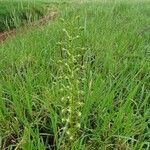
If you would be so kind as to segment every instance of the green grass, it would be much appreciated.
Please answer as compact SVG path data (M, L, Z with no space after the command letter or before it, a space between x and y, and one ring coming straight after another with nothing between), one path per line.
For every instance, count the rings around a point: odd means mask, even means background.
M14 28L19 27L24 24L31 21L36 20L41 17L46 13L46 8L44 4L40 2L34 3L35 2L31 2L7 1L0 1L0 32L10 29Z
M146 1L133 1L129 2L125 1L109 2L100 2L81 3L62 3L58 6L59 12L59 16L41 29L38 28L24 35L18 35L8 40L0 47L0 141L1 149L9 148L7 149L40 150L50 149L81 150L149 150L150 146L150 105L150 30L149 26L150 22L150 2ZM75 129L75 123L68 125L61 120L72 116L71 112L73 112L72 120L81 125L80 129ZM78 102L85 103L82 107L78 108ZM77 117L76 112L81 112L81 117ZM69 95L69 101L62 101L63 96L66 100ZM68 114L61 111L67 108ZM73 140L68 139L73 134L74 136ZM67 135L69 129L71 129L71 134ZM72 79L72 71L75 75ZM62 130L65 126L67 129ZM75 110L70 111L70 108Z

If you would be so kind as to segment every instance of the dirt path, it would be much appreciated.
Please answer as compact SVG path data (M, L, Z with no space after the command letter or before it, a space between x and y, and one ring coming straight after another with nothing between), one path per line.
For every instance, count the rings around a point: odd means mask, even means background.
M36 27L39 27L44 25L54 18L58 13L55 11L51 12L47 13L48 14L38 20L34 22L28 23L22 27L20 27L18 31L18 29L13 29L8 31L2 32L0 34L0 44L7 40L8 37L15 36L17 32L18 33L25 33L32 29Z

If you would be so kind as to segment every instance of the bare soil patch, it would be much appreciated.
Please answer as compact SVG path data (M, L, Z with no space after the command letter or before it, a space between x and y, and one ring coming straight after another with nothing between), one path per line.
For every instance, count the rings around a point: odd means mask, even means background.
M58 13L55 11L51 12L47 13L48 14L38 20L34 22L28 23L22 27L19 28L19 31L18 29L14 29L3 32L0 33L0 43L2 43L9 37L15 36L17 32L18 34L18 32L21 33L25 33L29 31L30 29L34 29L33 28L42 26L49 22L49 21L54 19L57 15Z

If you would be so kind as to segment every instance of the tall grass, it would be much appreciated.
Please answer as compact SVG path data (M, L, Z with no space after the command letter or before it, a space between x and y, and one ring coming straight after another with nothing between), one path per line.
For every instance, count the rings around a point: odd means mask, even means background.
M40 2L34 3L35 2L30 2L20 1L22 2L14 1L0 1L0 32L5 31L9 29L20 27L22 25L28 22L30 22L38 19L43 16L46 12L47 9L46 8L44 4Z
M150 149L149 132L149 116L150 109L149 105L150 95L150 52L150 46L149 42L150 38L150 31L149 27L150 21L149 6L149 2L133 2L135 3L118 2L114 3L110 2L91 2L87 3L71 3L66 3L58 6L60 16L41 29L37 29L22 36L18 36L9 40L0 46L0 137L2 150L6 148L10 149L15 148L27 150L34 149L44 150L45 149L87 150L92 149L98 150L99 149L116 149L121 150L126 149L137 150ZM64 126L63 118L67 119L67 115L62 114L63 109L71 105L67 102L61 101L62 97L67 97L72 91L67 86L68 82L65 77L68 72L67 67L62 63L57 64L58 60L62 60L62 48L72 52L75 56L79 54L82 57L74 64L86 64L84 75L81 70L76 78L81 82L79 88L84 94L79 96L84 104L81 108L81 115L79 119L80 127L75 133L76 135L73 140L67 140L68 136ZM65 29L72 37L81 36L79 38L70 43L62 30ZM69 58L65 52L65 60L68 64ZM76 108L77 99L73 99L74 107ZM75 16L80 16L79 22L75 21ZM83 31L78 31L78 25L83 27ZM63 41L63 48L56 43ZM62 84L63 83L65 91L61 92ZM61 67L62 69L61 79L59 78ZM66 25L60 18L64 18Z

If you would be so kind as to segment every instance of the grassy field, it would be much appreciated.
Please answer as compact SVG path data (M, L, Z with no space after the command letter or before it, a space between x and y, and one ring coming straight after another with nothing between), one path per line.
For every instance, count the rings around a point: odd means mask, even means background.
M19 34L9 39L4 43L0 45L0 146L2 150L22 149L27 150L80 150L150 150L150 25L150 1L141 1L137 0L129 1L117 1L92 1L87 3L84 1L81 3L77 1L71 2L52 2L58 10L58 16L52 21L41 28L37 28L23 35Z

